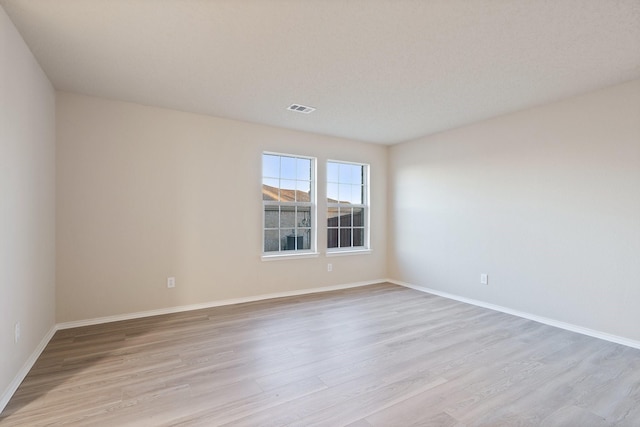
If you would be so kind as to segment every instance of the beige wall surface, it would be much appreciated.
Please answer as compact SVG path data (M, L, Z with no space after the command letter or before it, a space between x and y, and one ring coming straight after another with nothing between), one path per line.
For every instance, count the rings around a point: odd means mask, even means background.
M59 92L57 96L57 321L64 322L236 298L382 279L386 277L386 215L387 147L291 131L229 120ZM263 150L316 157L318 162L318 258L261 261L262 228L261 157ZM326 233L321 225L326 222L324 194L325 164L327 159L369 163L371 167L372 254L326 258L324 247ZM176 276L176 287L168 290L166 283L167 276ZM333 273L326 272L329 261L333 264Z
M55 181L55 94L51 85L2 7L0 7L0 270L2 277L0 284L0 394L0 399L7 397L5 391L55 323ZM14 344L14 326L17 321L21 323L21 340Z
M568 100L498 118L392 147L390 153L389 273L393 279L553 319L635 340L640 340L640 137L640 79ZM489 286L479 284L480 273L489 273Z

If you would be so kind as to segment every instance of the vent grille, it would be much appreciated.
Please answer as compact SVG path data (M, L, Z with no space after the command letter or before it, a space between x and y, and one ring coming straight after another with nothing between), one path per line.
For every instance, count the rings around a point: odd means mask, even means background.
M316 110L315 108L298 104L292 104L286 109L293 111L301 113L308 114Z

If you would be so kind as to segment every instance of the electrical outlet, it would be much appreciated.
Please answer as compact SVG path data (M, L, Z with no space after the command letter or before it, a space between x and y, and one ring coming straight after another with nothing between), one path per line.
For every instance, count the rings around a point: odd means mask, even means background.
M168 277L167 280L167 288L175 288L176 283L175 281L175 277Z
M329 263L327 265L327 270L328 272L332 272L332 265L333 264Z
M488 285L488 274L481 274L480 277L480 283L484 285Z
M19 342L21 335L21 326L20 322L16 322L14 328L14 340L16 344Z

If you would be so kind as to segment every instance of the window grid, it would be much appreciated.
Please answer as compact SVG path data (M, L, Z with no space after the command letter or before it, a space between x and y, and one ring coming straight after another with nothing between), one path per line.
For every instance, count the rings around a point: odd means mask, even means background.
M276 254L284 252L310 252L315 249L315 232L313 232L314 214L314 195L315 159L306 157L273 153L263 153L263 254Z
M328 161L327 166L327 250L362 249L368 248L368 235L367 231L368 215L368 165L334 161Z

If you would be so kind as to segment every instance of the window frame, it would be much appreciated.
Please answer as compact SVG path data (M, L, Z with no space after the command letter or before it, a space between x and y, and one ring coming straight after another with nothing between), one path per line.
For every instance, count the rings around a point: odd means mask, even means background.
M262 197L262 222L261 226L262 234L262 243L261 256L263 260L314 257L318 255L317 248L317 157L277 152L263 151L261 154L261 192L266 179L276 179L276 177L270 177L265 175L264 164L264 157L268 155L288 158L310 160L310 198L309 202L264 200L264 194ZM279 249L276 251L265 251L265 247L266 239L265 235L267 230L283 230L292 227L282 227L280 221L277 228L266 226L266 214L267 206L288 207L308 207L310 212L309 241L309 249L298 249L288 250L282 249L281 237L279 237ZM280 181L285 180L282 176L281 164L280 166L278 179L281 186ZM298 225L294 224L294 228L297 236ZM295 181L299 181L296 177Z
M326 210L326 220L325 229L327 233L326 250L328 256L367 253L371 253L370 238L370 213L371 209L370 196L370 164L366 163L329 159L326 162L326 177L325 181L326 190L325 194ZM336 203L329 202L329 185L334 184L341 185L340 179L338 176L338 182L329 181L329 163L351 165L363 167L362 182L363 189L362 194L363 199L361 204L350 204L339 203L340 200ZM339 208L347 206L354 208L363 208L363 227L353 225L353 218L350 226L351 232L351 246L344 247L340 247L340 229L345 227L330 227L328 223L329 219L328 212L330 208ZM353 246L353 230L356 228L363 228L363 246ZM338 229L338 247L329 247L329 229ZM347 184L343 181L342 184Z

